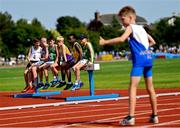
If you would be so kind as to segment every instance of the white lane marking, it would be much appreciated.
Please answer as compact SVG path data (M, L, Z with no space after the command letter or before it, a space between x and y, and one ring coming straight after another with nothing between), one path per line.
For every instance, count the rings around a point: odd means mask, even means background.
M128 96L124 97L114 98L100 99L90 100L76 101L62 102L50 103L42 104L26 105L20 106L6 107L2 107L1 106L0 111L3 110L7 110L18 109L27 108L40 107L55 106L64 105L75 104L84 103L97 102L104 101L119 100L125 100L129 98ZM166 96L175 95L175 96L180 94L180 92L174 92L172 93L160 93L156 95L159 96ZM137 98L146 98L150 96L148 95L141 95L137 96Z
M11 114L9 115L18 114L24 114L22 113L26 114L24 113L35 112L41 112L59 110L56 108L47 108L49 109L45 108L44 109L46 110L35 110L22 112L17 111L19 112L12 112L4 113L0 113L0 115L6 115ZM76 106L71 106L73 107L69 106L68 109L65 105L66 108L59 108L62 110L70 109L73 108L71 109L76 108L83 108L83 106L87 107L91 106L89 107L93 106L91 107L95 107L97 106L93 104L91 105L84 104L80 104ZM102 103L98 106L112 105L117 106L115 105L119 106L122 105L126 105L127 107L127 104L121 103L117 102L119 103L113 103L115 104L109 103L104 105L104 102L102 105ZM166 101L170 102L169 101L179 100L179 98L173 98L175 97L168 99L167 99L158 100L158 102ZM145 104L143 103L149 103L149 101L141 101L139 102L137 103L139 104L143 104L141 103ZM171 104L180 105L178 103L174 103L174 102ZM159 104L157 105L161 105L163 104ZM168 104L170 104L169 102ZM165 105L167 105L166 103Z
M68 117L56 119L39 120L33 121L29 121L21 122L23 121L16 123L11 123L5 124L1 124L1 126L6 126L11 125L9 126L14 125L24 124L35 123L40 123L44 122L57 121L67 120L68 118L68 120L73 119L90 118L89 117L95 118L94 117L108 116L112 115L111 116L113 115L114 116L116 115L127 114L127 112L122 112L121 114L117 113L103 114L94 115L88 116L82 116ZM159 110L159 112L162 111L161 112L173 110L173 111L177 109L178 109L179 111L180 107L178 108L165 109ZM151 113L151 110L147 110L149 111L137 111L137 113L142 112L143 112L143 114ZM47 116L47 114L44 115ZM136 114L139 115L141 114ZM92 122L94 121L89 121ZM33 117L32 115L31 117Z

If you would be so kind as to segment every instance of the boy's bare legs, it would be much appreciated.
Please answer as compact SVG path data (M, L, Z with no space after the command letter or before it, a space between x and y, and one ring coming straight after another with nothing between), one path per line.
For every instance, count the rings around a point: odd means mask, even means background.
M53 81L49 82L51 83L51 87L53 87L60 82L60 80L58 76L58 69L56 68L60 68L58 64L59 63L55 63L51 65L50 66L51 70L54 76L54 77Z
M37 85L37 68L38 67L34 66L32 68L33 80L33 84L35 81L36 84L34 85Z
M129 115L123 119L120 123L122 125L133 125L135 124L135 120L134 116L135 114L136 98L137 87L140 81L141 77L135 76L131 76L130 80L129 91Z
M136 98L136 95L137 87L140 81L141 77L133 77L135 76L131 77L129 89L129 116L132 116L132 118L135 114Z
M155 91L154 86L152 81L152 77L147 77L149 78L144 78L146 86L146 89L150 97L149 96L152 110L152 113L155 115L157 115L157 100Z
M28 72L29 72L27 68L24 72L24 78L26 85L25 89L28 85Z
M43 80L43 73L44 69L42 67L41 69L37 69L39 70L40 82L44 81Z
M79 89L83 86L83 82L80 81L80 70L83 66L84 67L85 64L78 62L73 68L75 74L76 80L74 84L71 89L73 91L77 89Z
M76 80L80 80L80 69L85 65L81 63L77 63L73 68L75 73Z
M48 69L44 69L44 71L46 82L49 81Z
M54 76L57 76L58 74L58 70L55 68L59 65L56 63L54 65L53 63L50 67L52 72Z

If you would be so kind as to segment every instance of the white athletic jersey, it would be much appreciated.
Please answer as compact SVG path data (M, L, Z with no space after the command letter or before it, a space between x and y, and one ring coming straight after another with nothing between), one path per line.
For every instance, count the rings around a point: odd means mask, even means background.
M152 66L152 58L151 51L149 49L149 45L148 36L145 30L142 26L133 24L130 25L132 29L132 36L128 39L129 41L132 57L133 66L136 67Z
M31 48L30 59L30 61L40 61L41 56L42 52L42 48L40 47L37 49L33 48L35 47L33 45Z

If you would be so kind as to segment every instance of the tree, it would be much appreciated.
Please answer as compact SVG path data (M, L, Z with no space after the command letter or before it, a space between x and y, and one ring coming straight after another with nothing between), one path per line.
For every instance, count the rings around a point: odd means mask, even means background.
M27 20L25 19L19 19L14 26L8 29L4 30L1 34L1 36L3 44L3 49L5 50L1 50L2 52L2 56L6 58L10 56L11 57L16 57L20 54L27 54L26 52L29 47L32 46L32 42L34 38L39 38L39 40L42 36L46 36L45 30L41 25L39 21L37 19L33 20L32 24L29 24Z
M0 12L0 34L5 30L10 28L14 26L14 23L10 14L6 12L4 13Z
M61 17L57 19L57 23L56 27L58 32L60 32L60 34L64 36L68 34L66 33L70 33L68 32L73 30L71 29L79 29L80 27L80 29L84 27L85 27L76 17L64 16L66 17Z
M168 20L169 21L171 19L167 18L169 19L161 19L158 23L157 21L154 25L154 27L151 32L156 41L158 45L162 44L165 45L165 44L170 46L174 45L178 45L180 42L179 43L180 37L180 18L177 17L174 22L173 24L169 24Z

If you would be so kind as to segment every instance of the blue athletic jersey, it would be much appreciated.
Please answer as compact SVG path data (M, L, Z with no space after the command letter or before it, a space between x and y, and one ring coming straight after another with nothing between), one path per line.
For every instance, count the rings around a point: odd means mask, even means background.
M128 40L129 40L129 43L131 51L133 66L134 67L141 67L152 66L152 55L150 50L149 49L149 45L148 36L144 28L143 27L139 25L132 24L130 25L132 29L132 36L130 36Z

